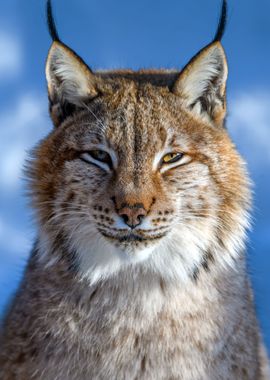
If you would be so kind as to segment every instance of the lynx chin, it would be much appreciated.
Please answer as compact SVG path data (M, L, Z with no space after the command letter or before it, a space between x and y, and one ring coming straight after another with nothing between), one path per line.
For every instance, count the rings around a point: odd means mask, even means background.
M20 287L5 317L0 344L0 380L270 380L266 355L254 309L252 291L246 269L245 252L245 238L248 227L251 198L246 167L229 136L225 126L227 65L224 50L220 42L225 28L227 6L224 0L215 38L205 47L181 70L125 70L93 72L80 57L60 40L53 17L51 3L47 1L47 10L49 31L53 40L46 63L46 75L48 86L49 108L54 129L34 150L26 171L38 228L38 235Z

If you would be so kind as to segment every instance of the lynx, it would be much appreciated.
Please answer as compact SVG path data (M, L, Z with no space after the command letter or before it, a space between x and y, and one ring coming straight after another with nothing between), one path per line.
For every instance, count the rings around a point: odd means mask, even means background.
M136 72L128 70L93 72L82 59L60 40L53 18L51 4L47 2L48 24L53 41L46 64L50 114L55 128L35 149L27 171L38 227L38 235L23 280L4 321L0 353L0 380L133 380L242 380L267 380L267 361L254 311L252 291L246 269L244 244L251 204L249 180L245 166L225 128L227 63L221 40L225 26L227 5L224 0L219 25L214 40L205 47L181 70L143 70Z

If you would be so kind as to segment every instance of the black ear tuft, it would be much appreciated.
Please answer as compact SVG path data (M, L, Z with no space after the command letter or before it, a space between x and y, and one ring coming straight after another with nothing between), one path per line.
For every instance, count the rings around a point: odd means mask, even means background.
M46 6L47 14L47 22L48 28L50 35L53 40L53 41L57 41L59 42L60 40L56 27L55 21L53 15L52 9L51 0L47 0L47 8Z
M213 42L221 41L225 31L227 20L227 1L225 0L223 0L221 10L218 26Z

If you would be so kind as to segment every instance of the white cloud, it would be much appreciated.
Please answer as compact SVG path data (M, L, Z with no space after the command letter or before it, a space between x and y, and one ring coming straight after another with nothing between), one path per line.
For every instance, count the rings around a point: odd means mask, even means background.
M2 204L0 223L0 254L13 254L25 259L30 251L33 229L26 222L27 213L22 202L21 180L22 174L22 170L28 150L32 148L37 142L49 132L51 125L48 118L47 105L47 100L43 97L32 94L27 94L14 101L14 106L11 106L0 113L0 184ZM11 210L14 217L11 223L9 213Z
M30 250L32 245L31 240L32 236L28 229L19 229L12 225L8 225L5 221L0 219L0 246L2 252L8 252L10 256L13 253L15 257L20 257L25 258L28 254Z
M27 153L27 151L35 145L39 139L47 134L49 130L49 122L47 116L47 102L42 97L31 95L25 95L20 98L15 106L5 110L3 114L0 114L0 139L1 143L0 156L0 178L2 189L9 190L16 189L16 187L20 182L21 172Z
M7 33L3 31L0 31L0 52L1 50L0 59L0 79L3 80L11 76L15 76L20 72L22 65L23 61L21 44L18 39Z
M233 139L237 144L241 152L249 162L249 164L253 167L260 165L270 165L270 151L269 147L270 143L270 92L252 92L247 93L242 93L232 97L229 107L228 128Z

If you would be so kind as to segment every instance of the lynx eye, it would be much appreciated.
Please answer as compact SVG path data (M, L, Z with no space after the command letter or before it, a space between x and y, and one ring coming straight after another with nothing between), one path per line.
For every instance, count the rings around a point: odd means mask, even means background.
M88 163L91 163L107 171L112 168L112 160L110 154L103 150L98 149L94 149L86 152L81 153L80 158L84 161Z
M163 156L162 160L162 164L169 164L174 163L180 160L183 156L183 154L182 153L172 152L173 153L169 153L164 156Z
M111 164L111 160L110 155L106 152L102 150L92 150L88 152L89 155L95 159L101 162L107 163L109 165Z

